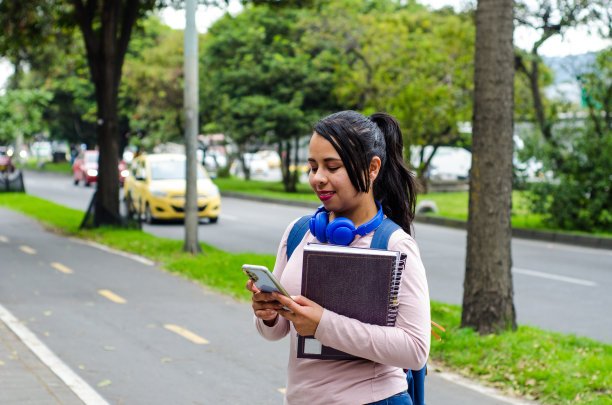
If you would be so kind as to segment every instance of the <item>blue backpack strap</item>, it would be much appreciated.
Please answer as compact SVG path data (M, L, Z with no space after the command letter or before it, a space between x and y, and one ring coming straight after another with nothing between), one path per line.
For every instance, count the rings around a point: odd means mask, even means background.
M370 246L370 248L387 250L387 248L390 237L396 230L400 229L400 226L398 225L389 218L385 218L379 227L375 231Z
M406 370L407 374L408 392L414 405L425 405L424 400L424 392L425 390L424 383L426 372L426 365L420 370ZM382 249L386 250L388 246L388 242L392 234L401 227L394 222L390 218L385 218L381 225L376 229L369 247L377 249Z
M425 389L424 385L426 373L426 365L420 370L408 370L409 389L409 393L412 398L414 405L425 405L424 398L424 393Z
M287 244L287 260L289 260L293 252L302 240L304 236L309 229L309 221L312 215L305 215L296 221L291 230L288 237Z

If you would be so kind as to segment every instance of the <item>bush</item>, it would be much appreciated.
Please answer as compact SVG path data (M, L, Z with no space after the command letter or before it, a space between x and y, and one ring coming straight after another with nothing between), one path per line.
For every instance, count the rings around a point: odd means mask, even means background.
M612 130L596 131L591 122L587 122L583 127L566 128L560 131L564 138L561 142L568 146L564 153L544 147L541 150L544 164L554 170L554 181L534 184L531 187L531 200L533 212L544 214L544 220L553 227L587 231L609 231L612 227Z

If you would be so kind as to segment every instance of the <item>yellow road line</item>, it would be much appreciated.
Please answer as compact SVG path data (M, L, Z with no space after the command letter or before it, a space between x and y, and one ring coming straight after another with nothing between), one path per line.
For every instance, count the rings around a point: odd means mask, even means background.
M167 324L163 327L180 335L181 336L197 344L209 344L209 341L197 335L190 331L179 326L170 324Z
M0 242L8 243L8 238L6 236L0 235Z
M54 268L63 273L68 274L73 274L73 271L69 268L65 266L60 263L54 262L53 261L50 265Z
M286 392L286 388L279 388L277 389L279 393L285 394Z
M122 304L127 302L126 300L119 296L109 290L103 289L97 291L99 294L116 303L120 303Z
M20 245L22 246L19 246L19 249L25 253L30 254L36 254L36 250L30 247L24 245Z

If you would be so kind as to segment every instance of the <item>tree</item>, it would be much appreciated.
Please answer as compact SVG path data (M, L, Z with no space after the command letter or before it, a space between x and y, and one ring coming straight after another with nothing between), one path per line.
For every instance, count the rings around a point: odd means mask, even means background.
M154 9L180 3L178 1L144 0L136 1L124 0L29 0L20 3L18 7L8 7L2 17L10 21L15 16L21 17L22 25L25 29L10 33L13 37L2 35L2 43L6 45L6 39L15 40L19 46L7 49L23 48L28 49L32 55L36 47L35 41L41 42L43 34L38 30L37 19L48 22L48 16L57 16L58 27L69 27L78 26L82 33L91 77L95 90L97 108L96 112L97 138L100 151L96 202L94 224L119 224L119 193L117 160L119 153L118 141L119 135L118 102L119 85L121 81L123 64L134 26ZM203 3L217 3L213 1L203 1ZM1 5L15 2L2 2ZM54 13L45 14L46 10Z
M118 139L119 129L117 108L119 87L124 59L135 23L156 5L155 0L135 1L86 0L71 0L73 7L71 17L78 25L83 35L91 75L95 90L97 106L97 125L98 146L100 150L94 224L119 224L119 192L117 159L119 155Z
M51 93L43 89L24 89L22 90L10 90L0 97L0 144L11 143L16 142L20 135L26 140L31 139L34 135L43 131L46 127L43 117L44 111L51 99Z
M330 102L333 98L331 76L322 73L315 63L315 56L302 48L302 34L297 23L306 11L288 6L279 8L262 5L248 8L235 17L227 15L215 23L209 30L203 42L203 64L209 84L203 84L203 98L200 103L211 110L210 117L238 144L241 155L249 149L276 142L282 161L283 182L287 191L296 191L297 172L289 170L295 161L296 143L299 137L308 133L311 123L329 108Z
M512 45L513 31L513 0L479 0L476 12L476 34L474 68L474 102L472 148L472 168L470 174L470 187L466 265L461 326L473 328L481 334L497 332L516 327L511 270L511 228L510 224L512 183L514 50Z
M0 55L7 57L14 66L14 73L10 80L9 87L16 88L21 79L26 65L33 66L42 66L56 55L47 51L46 45L68 45L64 39L71 37L70 30L56 24L60 19L63 10L63 6L54 2L34 0L35 1L0 1L0 25L4 28L0 34Z
M560 148L553 150L550 144L541 141L534 150L537 158L542 161L546 171L554 169L552 181L533 184L530 195L534 211L543 214L545 220L551 227L591 232L596 231L609 231L612 227L612 189L611 185L612 157L612 47L599 53L590 71L581 75L579 79L583 88L584 100L588 114L586 118L576 118L556 123L553 127L552 135ZM561 166L556 162L561 157Z
M543 84L541 70L542 62L539 53L540 47L550 38L557 35L562 35L570 29L604 17L609 0L598 0L594 1L582 0L546 0L537 3L521 1L516 4L516 23L530 28L540 35L533 44L528 53L518 50L515 56L516 69L527 78L531 92L532 102L536 122L545 141L551 144L552 150L561 150L562 146L553 134L552 127L557 118L557 109L555 104L547 104L542 95ZM563 165L561 156L557 156L554 160L556 167Z
M418 4L381 1L345 0L331 3L311 17L308 27L310 41L321 47L334 62L334 91L343 107L360 110L367 114L376 111L386 111L398 118L405 134L406 156L410 156L410 147L432 145L436 150L440 145L469 147L470 136L459 131L459 123L468 121L471 113L474 29L471 16L467 14L456 14L449 8L433 12ZM427 182L424 176L435 152L426 159L422 156L416 168L417 174L426 192Z
M183 31L173 30L162 24L158 16L151 16L143 22L142 27L135 32L130 44L126 58L123 77L119 95L121 112L128 120L131 139L139 138L137 146L149 149L160 143L182 141L184 131L183 114Z

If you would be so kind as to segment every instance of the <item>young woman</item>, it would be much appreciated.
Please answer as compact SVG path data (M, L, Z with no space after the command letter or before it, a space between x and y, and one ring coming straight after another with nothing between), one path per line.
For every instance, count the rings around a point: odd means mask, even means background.
M278 250L274 273L288 292L293 296L293 300L275 293L259 292L250 280L246 288L253 292L252 300L256 329L267 340L278 340L290 333L291 340L285 404L412 404L408 396L405 369L421 369L427 361L430 345L430 311L427 281L417 245L410 235L415 205L415 186L413 177L402 162L403 142L398 122L390 115L377 113L367 117L353 111L343 111L324 118L315 125L309 148L310 184L328 213L329 221L342 217L350 219L356 227L371 221L378 213L377 200L382 205L383 213L402 228L391 234L387 249L404 252L408 256L400 287L398 316L394 327L371 325L335 313L300 295L301 289L303 249L308 242L321 242L308 231L288 261L286 252L288 235L295 221L285 231ZM296 333L305 336L312 335L323 344L360 357L365 360L325 360L296 358ZM356 247L369 247L374 231L362 236L358 235L348 245Z

